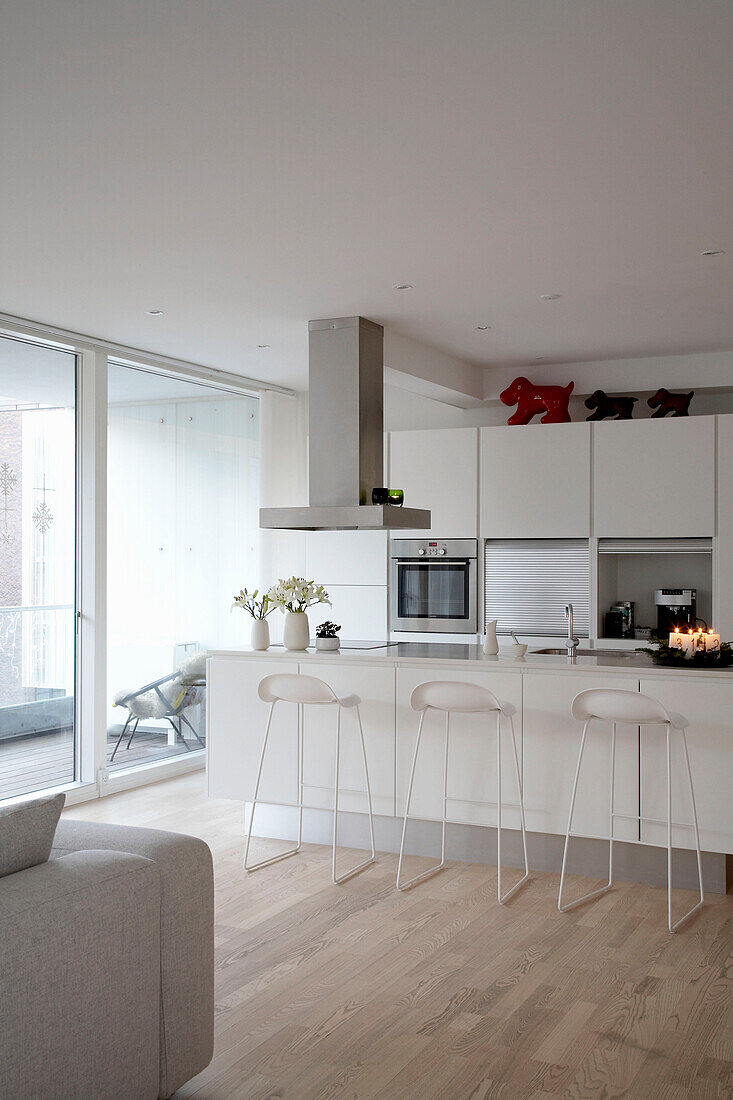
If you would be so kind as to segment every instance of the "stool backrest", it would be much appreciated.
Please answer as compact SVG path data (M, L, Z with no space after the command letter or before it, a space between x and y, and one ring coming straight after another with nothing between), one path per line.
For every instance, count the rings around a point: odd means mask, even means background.
M437 710L456 712L480 712L501 710L501 706L493 693L483 686L471 683L444 681L432 681L421 684L413 690L410 701L411 707L418 712L430 707Z
M580 692L573 700L571 710L574 718L580 721L586 721L592 718L635 725L656 724L666 724L670 722L670 718L664 707L656 700L641 693L618 689L591 689Z
M281 700L298 703L311 704L332 704L337 701L337 697L333 691L326 683L315 677L302 674L284 674L271 674L262 679L258 686L258 693L261 700L271 703Z

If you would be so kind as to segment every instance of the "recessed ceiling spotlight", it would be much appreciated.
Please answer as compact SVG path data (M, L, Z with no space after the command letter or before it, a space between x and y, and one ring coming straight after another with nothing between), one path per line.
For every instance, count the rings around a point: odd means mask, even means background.
M706 250L701 252L701 255L709 257L714 256L720 256L725 254L725 250Z
M412 289L414 288L412 284L394 284L393 289L402 291Z
M483 324L481 325L477 325L475 326L476 330L480 331L484 331L488 330L492 327L491 326Z
M257 348L261 350L268 349L272 346L268 344L259 344L261 345L257 345Z
M541 300L547 301L560 299L562 295L555 293L551 293L545 294L540 295Z
M158 317L164 315L164 311L157 309L146 310L148 316Z

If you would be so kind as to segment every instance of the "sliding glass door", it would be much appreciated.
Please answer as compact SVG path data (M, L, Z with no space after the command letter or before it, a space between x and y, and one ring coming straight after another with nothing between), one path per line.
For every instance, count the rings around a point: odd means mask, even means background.
M76 622L75 609L76 571L76 356L70 352L7 337L0 337L0 799L73 782L77 776L75 729Z
M231 615L232 596L257 576L259 455L258 400L111 362L108 377L108 667L107 764L110 770L148 767L177 756L188 758L205 747L205 655L207 650L244 643L248 628L240 615Z

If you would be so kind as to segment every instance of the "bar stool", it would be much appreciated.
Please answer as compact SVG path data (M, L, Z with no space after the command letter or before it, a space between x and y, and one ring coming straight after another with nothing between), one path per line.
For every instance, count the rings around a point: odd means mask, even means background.
M665 824L667 828L667 863L668 929L671 934L704 903L704 896L700 844L695 798L685 731L689 724L686 718L674 712L669 712L655 699L633 691L614 689L590 689L579 693L572 702L571 711L574 718L584 723L571 798L568 825L565 839L557 909L565 912L588 900L606 893L613 884L613 863L614 819L620 818L656 824ZM609 843L609 863L608 882L603 886L567 903L562 902L567 855L582 759L589 727L593 719L612 722L609 833ZM616 728L619 723L639 726L662 725L666 727L666 750L667 810L666 819L657 819L634 815L620 814L615 811L615 766ZM672 825L677 827L692 828L694 832L699 883L699 901L673 924L672 917ZM691 799L693 821L689 823L672 821L671 764L671 735L673 729L681 734Z
M337 710L332 859L332 882L338 885L375 861L375 847L371 792L370 787L363 730L359 706L361 701L358 695L338 697L327 683L312 676L301 674L273 674L262 679L258 686L259 698L270 705L265 734L259 762L243 864L245 870L250 872L277 862L297 853L302 844L303 798L303 709L305 705L335 706ZM299 811L298 836L296 847L277 855L250 865L248 858L256 805L273 714L276 704L281 701L298 704L298 798L297 807ZM339 876L336 875L336 865L342 709L354 710L357 718L366 785L365 793L367 797L371 851L370 856Z
M445 865L445 853L448 789L448 766L451 713L483 713L496 715L497 771L497 893L499 904L505 903L529 878L522 786L516 744L513 719L516 709L510 703L500 703L492 692L482 686L470 683L434 681L421 684L412 691L410 703L413 710L421 712L409 782L400 849L396 885L399 890L405 890L440 870ZM405 882L400 881L406 834L415 773L425 717L429 710L445 713L445 735L441 859L440 863ZM506 804L519 807L524 858L524 874L503 896L501 889L502 776L501 763L501 716L508 718L510 723L515 771L519 794L519 803Z

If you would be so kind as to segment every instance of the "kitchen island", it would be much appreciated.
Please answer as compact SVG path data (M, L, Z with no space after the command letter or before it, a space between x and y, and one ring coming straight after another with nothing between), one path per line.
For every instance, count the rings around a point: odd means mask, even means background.
M485 656L477 645L406 642L375 649L343 649L339 652L222 650L211 653L207 670L207 762L209 795L251 801L268 708L257 697L259 679L274 672L306 672L324 679L339 694L358 693L361 700L379 848L396 850L418 720L408 703L416 685L430 679L477 682L517 708L516 727L533 867L558 869L581 730L569 713L573 696L588 688L616 687L655 696L666 708L684 713L690 721L688 736L703 850L717 855L705 858L709 888L725 889L727 853L733 852L733 670L665 669L641 654L577 656L571 663L565 655L528 653L523 660ZM652 846L667 839L664 825L633 820L636 815L657 819L665 818L665 746L663 729L619 727L616 757L617 811L629 817L618 819L614 835L620 841L619 876L663 882L664 853ZM486 831L496 826L494 725L482 715L455 715L451 725L448 816L457 828L449 831L454 858L493 858L494 847ZM293 837L297 791L297 707L282 703L273 716L272 749L263 772L261 796L270 806L257 809L256 834L287 838ZM308 708L303 712L305 839L327 843L333 796L335 714L330 708ZM408 850L431 855L442 801L443 727L440 715L428 717L413 796L413 811L425 825L414 824ZM608 836L610 738L600 722L589 736L573 831L595 836ZM365 810L358 745L345 716L342 749L342 793L339 804L347 812L346 842L359 843ZM574 841L580 872L600 874L608 847L601 841ZM674 745L673 820L690 821L680 745ZM505 798L514 802L509 740L505 738ZM692 831L675 827L672 840L677 848L692 849ZM518 811L507 808L503 818L508 829L519 829ZM679 884L693 884L682 856Z

